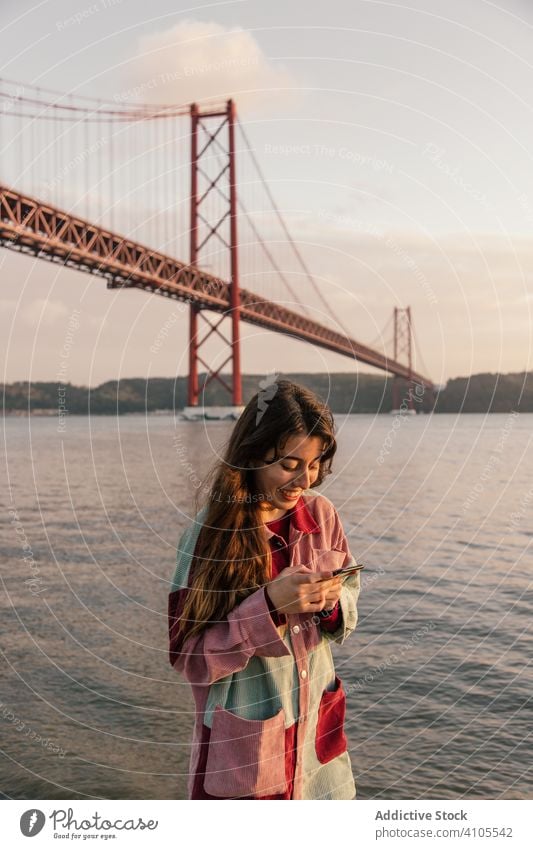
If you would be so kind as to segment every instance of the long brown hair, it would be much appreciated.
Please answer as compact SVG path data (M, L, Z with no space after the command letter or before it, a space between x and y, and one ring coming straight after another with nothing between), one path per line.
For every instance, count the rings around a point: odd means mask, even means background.
M214 467L210 475L214 479L207 498L206 513L197 541L191 565L188 591L180 620L179 631L184 639L199 633L211 623L221 621L234 607L271 578L272 561L260 507L261 494L256 491L253 468L263 464L265 454L274 447L276 460L289 436L300 434L321 437L326 446L320 460L318 477L310 486L318 487L331 470L331 463L336 450L335 427L331 411L315 394L302 385L283 379L272 382L251 398L234 427L222 458Z

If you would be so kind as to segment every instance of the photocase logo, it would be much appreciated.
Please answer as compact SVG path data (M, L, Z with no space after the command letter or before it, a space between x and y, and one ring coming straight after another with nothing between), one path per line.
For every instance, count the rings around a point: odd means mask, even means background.
M279 376L275 371L271 374L266 376L263 380L259 381L260 392L258 394L257 404L256 425L258 425L267 409L269 401L273 399L277 392L278 388L277 377Z
M37 809L30 809L23 813L20 819L20 828L23 835L27 837L32 837L38 834L42 829L45 823L45 816L43 812Z

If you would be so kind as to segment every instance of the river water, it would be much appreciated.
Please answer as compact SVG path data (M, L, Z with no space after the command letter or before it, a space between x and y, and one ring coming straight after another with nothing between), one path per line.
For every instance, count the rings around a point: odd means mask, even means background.
M347 731L359 799L533 798L531 746L533 690L530 581L532 569L533 503L532 452L533 414L505 415L337 416L339 448L333 470L321 489L338 508L354 555L368 567L362 578L358 627L342 647L333 647L337 668L347 691ZM188 685L168 663L166 606L178 538L193 509L192 495L232 429L229 423L192 424L166 416L131 415L118 418L70 416L62 433L53 418L6 418L4 428L7 478L3 488L0 690L0 790L7 799L185 798L193 708Z

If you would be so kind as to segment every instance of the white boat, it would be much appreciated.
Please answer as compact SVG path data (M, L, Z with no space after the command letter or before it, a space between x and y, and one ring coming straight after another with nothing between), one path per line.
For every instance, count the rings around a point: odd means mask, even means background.
M245 406L211 406L207 407L193 406L187 406L180 412L180 419L188 421L219 420L238 420Z

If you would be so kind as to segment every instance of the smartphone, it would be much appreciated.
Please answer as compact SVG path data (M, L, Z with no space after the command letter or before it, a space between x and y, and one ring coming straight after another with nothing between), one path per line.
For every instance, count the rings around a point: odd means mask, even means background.
M336 576L347 577L358 572L366 567L362 564L351 566L343 568L336 569L332 571L332 577ZM329 580L327 577L321 580Z
M362 564L357 564L359 565L354 565L349 567L341 568L333 571L332 576L340 576L345 577L356 573L366 567Z

